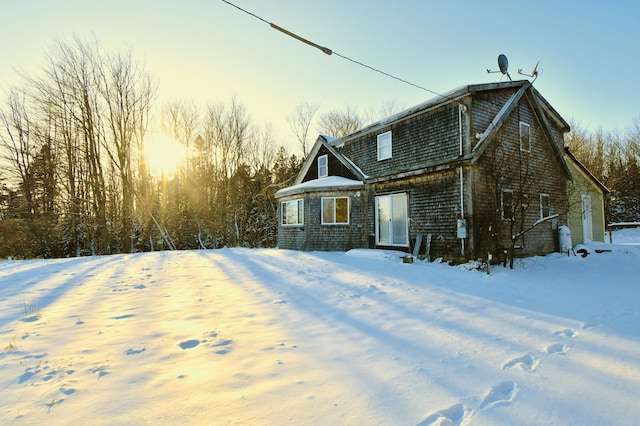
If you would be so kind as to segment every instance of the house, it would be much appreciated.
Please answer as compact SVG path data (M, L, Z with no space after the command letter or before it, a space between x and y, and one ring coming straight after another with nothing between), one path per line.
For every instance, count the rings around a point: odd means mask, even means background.
M319 137L292 185L277 192L279 214L278 245L281 249L345 251L354 248L388 248L448 259L502 258L506 253L519 256L549 253L558 249L558 224L567 224L567 186L572 176L564 154L564 135L570 126L528 81L505 82L464 86L341 138Z
M572 175L572 182L568 188L569 205L568 224L571 233L572 243L576 245L591 241L605 242L605 217L604 204L605 196L610 193L609 189L601 182L566 148L565 152L567 161Z

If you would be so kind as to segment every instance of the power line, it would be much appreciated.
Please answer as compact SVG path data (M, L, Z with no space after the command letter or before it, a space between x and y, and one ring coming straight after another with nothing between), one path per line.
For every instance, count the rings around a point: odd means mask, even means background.
M316 48L328 55L332 55L332 54L368 69L406 84L441 97L446 98L445 96L441 94L406 80L383 71L374 67L341 54L328 48L315 43L268 21L265 19L226 0L220 0L223 2L267 24L272 28L282 33L306 44Z

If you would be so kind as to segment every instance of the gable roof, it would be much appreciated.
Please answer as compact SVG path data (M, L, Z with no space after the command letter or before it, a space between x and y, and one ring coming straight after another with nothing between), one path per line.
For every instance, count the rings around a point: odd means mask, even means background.
M525 99L530 103L543 131L544 137L551 146L556 160L560 163L563 174L571 180L571 175L562 148L564 144L562 140L557 140L547 116L551 118L564 132L569 131L570 126L531 84L528 80L503 82L461 86L413 107L367 126L349 135L339 138L334 138L326 136L319 136L295 180L294 185L301 184L322 147L345 166L356 178L364 182L371 179L352 161L341 153L341 148L349 141L383 128L412 118L418 115L454 102L459 102L464 98L482 92L509 89L517 89L505 103L484 132L472 152L461 156L423 165L417 169L405 170L401 175L415 175L467 162L475 163L482 155L489 143L499 132L507 119L521 100ZM387 180L389 176L376 178L376 180Z
M611 192L598 178L593 175L589 169L581 163L569 149L568 147L565 147L565 153L568 158L570 163L585 177L592 182L592 184L605 194L607 194Z
M322 147L325 147L330 154L340 162L358 179L362 181L366 180L367 176L363 173L361 169L355 165L352 161L340 153L331 143L337 139L327 136L321 135L317 138L316 142L309 153L301 169L293 183L293 185L299 185L307 174L318 153Z
M548 112L564 131L568 131L570 126L548 103L532 85L529 81L524 80L516 83L521 83L519 88L507 101L489 125L472 151L474 155L472 162L476 162L479 159L491 140L498 134L503 125L518 103L524 98L528 100L535 114L539 121L545 137L550 144L555 157L560 164L563 172L567 178L571 179L571 174L566 163L562 150L564 143L556 139L544 112Z
M529 88L536 94L536 100L540 102L543 106L543 110L547 111L561 127L567 131L571 128L569 125L559 114L539 93L528 80L493 83L466 85L456 88L408 109L373 123L349 135L339 138L330 138L330 144L336 147L340 147L345 143L360 136L374 131L383 127L406 120L432 109L438 108L446 104L458 101L465 97L479 92L490 91L513 88L525 88L523 91Z

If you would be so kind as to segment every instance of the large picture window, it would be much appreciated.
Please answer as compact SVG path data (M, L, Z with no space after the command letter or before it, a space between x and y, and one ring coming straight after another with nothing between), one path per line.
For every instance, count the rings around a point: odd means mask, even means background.
M514 220L514 197L513 190L507 189L503 189L501 197L501 204L502 220Z
M377 159L378 161L390 158L392 157L392 135L391 131L390 131L377 135Z
M322 197L322 225L326 225L349 224L349 197Z
M281 221L282 225L304 225L304 199L297 199L295 200L283 201L281 204Z

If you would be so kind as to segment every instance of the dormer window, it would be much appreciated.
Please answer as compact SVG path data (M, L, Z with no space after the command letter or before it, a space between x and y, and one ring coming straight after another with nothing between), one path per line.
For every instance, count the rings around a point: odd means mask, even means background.
M391 131L390 131L377 135L377 159L378 161L390 158L392 157L392 135Z
M529 124L520 121L519 125L520 131L519 129L520 139L520 150L522 151L531 152L531 141L530 128Z
M328 177L328 155L321 155L323 156L319 156L317 160L318 164L318 178Z

